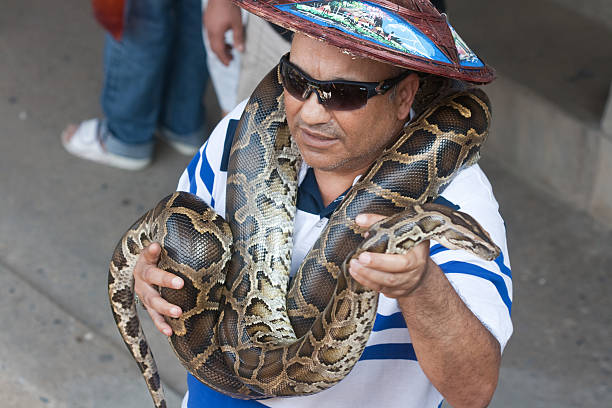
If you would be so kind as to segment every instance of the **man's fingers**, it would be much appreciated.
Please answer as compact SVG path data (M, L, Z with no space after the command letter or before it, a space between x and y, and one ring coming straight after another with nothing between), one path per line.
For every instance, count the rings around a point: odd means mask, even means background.
M168 336L172 335L172 329L165 321L163 315L174 317L179 317L182 312L178 306L171 304L162 298L157 290L153 286L164 287L178 289L182 288L184 282L180 277L165 271L157 267L161 251L161 246L157 243L152 243L141 252L134 270L134 291L139 297L153 321L159 331Z
M172 335L172 331L171 327L167 324L163 316L155 311L153 310L147 309L148 312L157 329L163 334L167 336L168 336Z
M359 263L372 269L376 269L381 271L393 273L404 272L412 267L415 261L414 256L411 252L404 254L384 254L367 252L363 252L358 259Z
M376 282L371 273L372 272L380 273L380 272L372 270L362 265L358 261L352 260L349 266L349 271L353 278L359 282L359 283L368 288L379 292L383 290L383 286L378 282Z
M159 331L168 336L172 334L172 331L170 327L166 322L163 316L175 317L179 317L182 313L181 309L178 306L171 304L161 297L161 295L155 290L148 285L137 290L138 295L146 310L148 312Z
M360 214L356 217L355 222L360 226L364 228L368 228L375 223L387 217L386 217L382 215L375 214L363 213L364 214Z
M411 292L420 280L421 274L417 273L389 272L367 267L354 259L350 264L349 273L361 284L373 290L383 293L388 296L393 297L402 293Z
M164 299L158 294L155 295L145 296L142 300L148 310L150 309L158 314L162 315L176 318L180 316L182 312L179 307L168 302Z
M164 287L176 289L182 288L184 283L183 280L175 275L165 271L153 266L149 265L148 267L143 268L141 279L149 285L154 285Z
M358 261L353 260L350 264L351 272L354 270L357 274L362 276L366 279L382 287L391 287L399 285L406 280L406 275L402 272L406 272L403 270L390 270L366 265Z
M424 274L427 270L427 263L432 262L429 257L429 241L425 241L403 254L384 254L368 252L361 253L357 259L352 259L349 266L349 271L353 278L366 287L382 293L390 297L397 297L409 295L419 284Z
M427 259L429 252L429 241L427 240L412 248L404 254L394 254L367 252L361 253L358 258L359 263L370 268L392 273L399 273L408 271L415 268L419 268Z
M142 252L142 256L143 256L145 261L150 264L157 264L159 260L159 257L161 252L161 248L159 244L157 243L153 243L144 248Z

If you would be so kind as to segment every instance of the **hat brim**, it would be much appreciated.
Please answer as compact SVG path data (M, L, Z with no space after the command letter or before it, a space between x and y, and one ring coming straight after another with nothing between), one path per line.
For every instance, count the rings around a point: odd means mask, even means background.
M445 16L436 12L427 14L415 12L384 0L375 3L366 1L341 2L337 1L271 0L232 0L238 5L246 10L286 29L320 39L351 54L422 72L475 83L490 83L495 77L494 70L488 66L473 52L448 23Z

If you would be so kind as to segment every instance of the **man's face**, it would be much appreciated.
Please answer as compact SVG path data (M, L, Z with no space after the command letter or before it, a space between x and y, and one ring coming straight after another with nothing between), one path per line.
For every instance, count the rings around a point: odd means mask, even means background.
M301 101L293 97L285 90L284 94L288 125L302 155L307 164L318 170L357 175L363 173L398 133L401 129L406 119L408 111L399 107L394 98L389 97L391 90L386 94L372 97L364 107L354 110L345 111L329 110L318 103L316 92L312 93L307 100ZM343 53L337 48L297 33L293 38L290 60L311 77L318 80L342 80L368 82L376 82L394 77L401 73L401 69L390 65L371 60L353 57Z

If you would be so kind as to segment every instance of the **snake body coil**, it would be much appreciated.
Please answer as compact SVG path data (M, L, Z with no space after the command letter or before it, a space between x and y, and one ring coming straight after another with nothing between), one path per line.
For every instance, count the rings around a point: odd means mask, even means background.
M159 241L163 249L159 267L181 277L186 282L183 290L161 289L162 297L182 308L184 314L178 319L166 318L174 332L169 341L182 364L200 381L230 396L245 399L312 394L332 386L347 375L361 355L371 332L377 308L378 294L363 287L350 277L344 262L364 251L403 253L425 239L434 239L451 248L462 248L490 260L500 252L487 234L470 216L430 203L461 168L475 163L489 128L490 110L485 93L474 89L455 92L446 98L435 99L441 88L424 86L414 107L425 106L417 119L407 126L393 146L389 147L345 197L291 282L289 276L300 156L287 128L282 92L277 73L274 69L256 89L245 109L234 138L228 172L226 222L196 196L181 192L168 196L133 225L117 245L110 265L108 290L115 320L126 344L139 365L157 407L166 406L157 370L138 320L133 291L133 266L143 246ZM394 216L373 226L366 241L354 220L357 214L365 212Z

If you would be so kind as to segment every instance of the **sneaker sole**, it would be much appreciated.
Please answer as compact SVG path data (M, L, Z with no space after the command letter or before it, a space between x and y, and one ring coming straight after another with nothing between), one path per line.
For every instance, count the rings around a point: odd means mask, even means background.
M120 156L107 152L101 156L97 154L87 154L79 150L72 149L70 145L62 143L67 152L76 157L101 164L122 169L135 171L144 169L153 161L147 158L143 159L128 158Z

